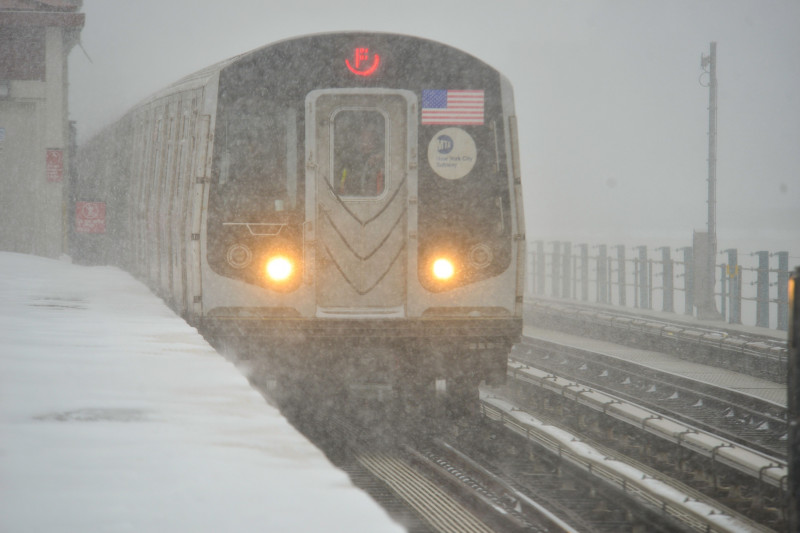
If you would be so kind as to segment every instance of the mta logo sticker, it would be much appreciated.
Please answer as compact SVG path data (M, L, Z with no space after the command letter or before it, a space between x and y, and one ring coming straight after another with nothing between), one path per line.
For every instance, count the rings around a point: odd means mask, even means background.
M475 143L471 135L461 128L451 127L442 130L435 134L428 145L428 163L436 174L444 179L453 180L465 177L473 168L476 162L477 152Z

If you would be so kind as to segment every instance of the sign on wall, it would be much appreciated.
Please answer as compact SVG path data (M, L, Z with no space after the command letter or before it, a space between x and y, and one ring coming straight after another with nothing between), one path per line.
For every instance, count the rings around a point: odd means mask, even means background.
M61 182L63 178L63 150L57 149L47 149L46 154L46 174L48 182Z
M105 202L79 202L76 202L76 219L75 228L77 233L105 233L105 220L106 206Z

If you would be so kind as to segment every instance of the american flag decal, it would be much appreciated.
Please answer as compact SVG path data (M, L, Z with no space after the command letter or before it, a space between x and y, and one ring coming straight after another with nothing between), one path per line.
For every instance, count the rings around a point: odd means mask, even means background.
M484 125L484 90L422 90L422 114L421 121L423 125Z

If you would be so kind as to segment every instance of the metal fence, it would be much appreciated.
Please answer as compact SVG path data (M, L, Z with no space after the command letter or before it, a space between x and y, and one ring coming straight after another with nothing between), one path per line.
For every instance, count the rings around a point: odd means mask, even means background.
M528 245L526 297L543 296L694 315L697 293L695 289L694 255L692 246L682 248L635 246L574 244L561 241L534 241ZM772 253L763 250L748 254L742 263L737 249L728 249L719 254L727 260L718 264L715 291L716 304L722 319L733 324L743 324L785 330L788 326L788 305L789 253L784 251Z

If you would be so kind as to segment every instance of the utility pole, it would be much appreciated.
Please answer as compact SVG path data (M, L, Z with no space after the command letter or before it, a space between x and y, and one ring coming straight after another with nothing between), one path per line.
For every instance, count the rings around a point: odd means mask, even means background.
M701 67L705 74L709 74L708 83L709 90L708 171L708 195L707 202L708 206L705 260L701 267L699 288L701 288L698 301L698 317L703 318L719 318L714 294L716 266L715 262L717 250L716 221L716 173L717 151L717 87L716 64L716 42L710 42L710 55L701 55Z

